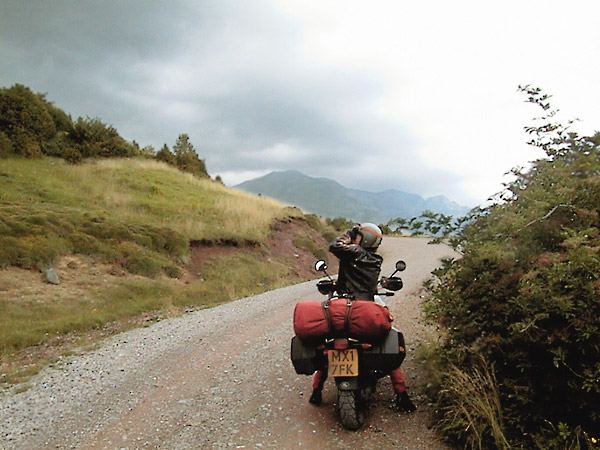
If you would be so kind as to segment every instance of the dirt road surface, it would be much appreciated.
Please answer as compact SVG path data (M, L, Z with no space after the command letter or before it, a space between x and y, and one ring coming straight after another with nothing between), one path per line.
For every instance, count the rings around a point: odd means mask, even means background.
M420 288L442 257L454 255L448 247L428 245L426 239L385 238L381 251L385 259L382 274L390 274L395 261L400 258L407 262L403 290L386 300L396 319L395 326L404 332L409 353L403 367L417 411L411 414L399 413L392 404L393 394L388 378L381 380L363 427L355 432L345 430L339 425L335 412L336 393L333 381L327 381L320 408L309 404L311 377L296 374L289 359L293 309L297 302L322 299L313 281L277 290L210 309L198 311L121 334L104 342L95 350L64 358L35 377L27 391L3 393L0 399L0 448L5 449L310 449L389 449L446 449L428 426L425 400L420 391L421 369L411 352L429 336L422 323Z

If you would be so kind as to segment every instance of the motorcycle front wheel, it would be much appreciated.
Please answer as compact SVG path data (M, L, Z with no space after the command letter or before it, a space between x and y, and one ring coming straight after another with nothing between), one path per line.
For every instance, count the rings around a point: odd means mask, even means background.
M358 391L348 390L338 390L338 413L343 427L350 430L358 430L362 424L363 418L359 406Z

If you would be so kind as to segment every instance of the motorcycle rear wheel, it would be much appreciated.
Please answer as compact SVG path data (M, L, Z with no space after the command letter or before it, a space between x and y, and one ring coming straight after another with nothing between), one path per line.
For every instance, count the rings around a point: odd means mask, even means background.
M349 430L356 430L361 427L363 420L363 416L360 410L358 398L359 396L357 391L347 390L338 390L338 413L343 427Z

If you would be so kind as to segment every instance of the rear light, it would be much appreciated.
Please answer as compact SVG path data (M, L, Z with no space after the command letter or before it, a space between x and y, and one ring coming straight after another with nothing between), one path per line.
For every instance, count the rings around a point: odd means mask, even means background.
M344 350L349 348L350 347L348 339L344 338L338 338L334 340L334 349L339 350Z
M362 349L366 350L372 348L372 345L368 343L362 343L361 346Z

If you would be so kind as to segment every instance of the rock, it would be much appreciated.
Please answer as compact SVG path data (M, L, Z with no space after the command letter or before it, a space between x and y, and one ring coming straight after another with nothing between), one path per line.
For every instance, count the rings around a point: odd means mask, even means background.
M50 269L45 270L45 278L47 282L53 284L57 285L61 283L60 282L58 275L54 269L50 267Z

